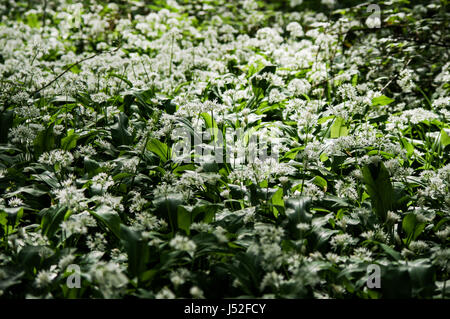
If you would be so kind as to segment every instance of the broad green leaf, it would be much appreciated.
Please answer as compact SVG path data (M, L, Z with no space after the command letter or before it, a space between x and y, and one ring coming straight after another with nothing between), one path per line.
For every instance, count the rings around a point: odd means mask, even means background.
M44 130L39 132L34 141L34 148L36 156L37 157L41 155L42 153L51 151L54 147L55 141L54 129L54 125L52 123L49 127Z
M284 205L283 194L283 189L281 188L279 188L272 197L271 199L272 203L274 206L274 216L277 217L278 217L279 211L276 206L282 207L286 206Z
M1 112L0 115L0 143L7 143L8 141L8 135L9 131L13 124L14 112L13 110L6 110L8 111Z
M8 193L8 197L16 196L16 195L24 193L28 194L35 197L39 197L44 195L48 193L37 188L37 185L32 185L30 186L25 186L20 188L13 192Z
M410 242L416 240L418 236L422 233L427 223L423 222L419 222L415 213L408 213L403 219L402 224L402 228L405 232L406 233L406 237L404 240L405 244L409 246Z
M73 129L71 129L70 131L69 129L67 136L61 139L61 148L67 151L69 151L74 148L76 147L78 138L79 138L79 135L75 134Z
M441 143L444 148L448 145L450 144L450 138L444 129L441 130L441 134L440 141Z
M101 169L100 168L100 164L96 161L92 159L89 157L85 157L84 160L84 164L85 172L87 172L90 178L91 178L99 173Z
M20 251L18 255L18 261L23 269L29 274L35 276L34 270L40 267L41 263L43 260L43 255L48 257L54 255L53 250L45 246L41 246L35 245L37 246L25 245Z
M382 162L375 163L377 164L372 163L363 167L363 175L366 188L371 200L372 206L375 212L378 217L382 222L386 221L387 212L391 209L394 202L393 194L394 194L393 188L392 184L390 180L389 173L386 168Z
M378 105L382 106L387 105L395 101L395 100L385 96L386 95L381 95L381 96L373 98L372 101L372 106L376 106Z
M188 236L189 234L190 236L190 227L192 223L193 219L193 216L192 207L179 205L177 213L177 222L178 228L184 230Z
M402 259L402 257L400 253L394 250L394 249L387 245L382 243L379 243L380 247L389 255L395 260L398 261Z
M120 232L121 219L117 212L105 205L101 205L94 210L96 211L90 211L91 214L108 227L117 238L120 238L121 233Z
M333 138L337 138L343 136L348 136L348 129L345 125L345 121L344 119L340 117L336 117L331 127L330 137Z
M332 115L324 117L323 117L319 119L318 119L317 123L320 124L322 124L334 118L334 116Z
M67 104L74 103L78 102L72 97L68 96L55 96L50 102L55 105L62 105Z
M120 232L120 237L126 249L128 257L128 271L132 278L136 277L139 279L143 279L143 273L147 270L146 265L149 260L150 253L150 249L147 241L143 239L141 235L137 232L122 224L121 224L119 228Z
M166 162L170 157L170 152L169 147L165 144L154 138L151 138L147 143L146 149L150 151L157 155L164 162Z
M64 219L65 214L68 208L64 206L60 207L59 206L47 208L41 211L42 218L41 221L41 226L43 234L47 236L48 238L52 238L55 233L60 229L60 225Z
M178 206L182 205L183 199L181 194L167 194L167 195L156 198L153 202L159 215L160 215L167 220L171 228L172 232L176 230L178 218L177 219Z
M319 176L315 176L313 180L312 181L315 185L319 186L322 190L326 191L327 189L327 182L323 177Z
M358 74L355 74L352 78L352 86L356 87L356 86L358 82Z
M14 207L12 208L4 208L0 210L0 224L4 227L0 227L2 234L7 233L12 234L10 233L15 232L16 229L19 224L24 212L23 207Z
M299 235L299 231L297 227L298 223L310 223L312 218L311 212L310 214L309 209L311 202L311 198L303 196L301 197L292 197L284 201L285 207L286 208L285 212L288 218L287 221L289 230L294 234Z
M403 146L407 152L407 156L410 157L414 154L414 146L405 138L401 138L401 141Z
M429 259L419 259L408 262L408 269L411 281L412 291L412 298L431 298L435 290L435 272L431 264Z
M129 133L127 129L128 127L128 118L126 114L122 113L120 113L116 118L116 122L111 128L111 134L113 141L114 145L118 146L123 145L129 145L131 144L133 139L131 133Z

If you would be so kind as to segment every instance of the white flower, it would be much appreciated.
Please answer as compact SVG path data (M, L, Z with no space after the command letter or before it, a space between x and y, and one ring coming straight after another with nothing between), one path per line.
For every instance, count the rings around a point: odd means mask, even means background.
M194 297L192 298L203 299L204 297L203 292L199 287L195 286L194 286L190 288L190 294Z
M292 22L287 25L286 30L290 33L292 37L302 37L304 34L302 26L297 22Z
M156 299L175 299L176 297L174 293L167 287L165 287L159 291L155 296Z
M92 94L90 97L92 101L99 104L107 101L108 100L108 96L105 93L101 92L100 93Z
M22 199L16 197L13 197L8 201L8 205L11 207L18 207L23 206L24 203Z
M292 92L295 96L299 96L303 94L308 94L308 93L311 88L311 84L305 79L297 79L298 78L291 80L291 81L288 86L288 90Z
M79 158L82 157L92 157L96 155L97 153L95 149L94 149L92 145L82 145L78 146L75 152L75 157Z
M171 282L173 283L175 287L177 287L185 283L190 274L189 270L185 268L179 268L171 273L170 278Z
M220 196L224 197L225 198L229 198L230 194L230 190L227 189L227 190L222 191L220 194Z
M437 236L443 241L445 241L449 239L450 237L450 227L448 226L441 230L436 232L436 236Z
M60 189L55 191L56 198L61 206L67 206L75 211L79 211L87 207L86 199L84 193L84 189L77 189L76 186L71 185L67 187L62 189Z
M92 180L93 184L94 187L98 187L104 190L106 190L110 187L114 185L114 181L113 181L112 177L105 173L99 173L98 175L94 176Z
M335 248L339 247L344 248L355 245L357 242L358 241L349 234L345 233L341 234L338 234L332 237L330 244Z
M53 150L50 152L43 153L38 160L40 163L49 165L53 166L56 165L58 171L59 170L63 167L69 167L70 165L73 161L73 156L71 153L64 150L58 150L60 149L56 150Z
M322 4L328 6L326 7L333 8L335 6L336 0L321 0L321 2Z
M260 289L262 290L266 287L271 287L274 289L279 289L280 287L284 282L284 278L282 274L279 274L274 271L267 273L264 277L261 283Z
M56 278L57 274L56 272L49 270L41 270L37 275L35 281L35 283L38 288L44 288L50 285L55 278Z
M68 266L73 263L76 257L74 255L70 254L68 254L61 258L58 263L58 267L61 269L65 269Z
M140 193L132 191L131 193L133 196L131 200L132 200L132 204L130 206L130 211L135 212L140 212L147 203L148 201L142 197Z
M181 235L177 235L170 241L169 245L173 248L177 250L184 251L191 255L192 257L195 252L196 248L196 244L193 241L186 237Z
M415 240L410 243L409 248L412 251L419 254L420 253L422 253L430 249L427 243L423 241L419 240Z
M227 232L226 229L222 228L221 226L217 226L213 232L213 233L217 238L219 242L223 243L227 243L228 241L228 239L226 235Z
M300 5L303 3L303 0L290 0L290 6L293 7Z
M81 235L87 234L88 230L88 227L95 227L97 224L95 219L87 212L81 212L83 213L71 215L70 218L62 222L61 227L64 233L66 238L70 237L72 234L76 234Z
M415 84L413 80L414 76L414 72L410 69L405 69L400 72L399 77L397 80L397 84L402 88L404 92L411 92L412 90L415 86Z

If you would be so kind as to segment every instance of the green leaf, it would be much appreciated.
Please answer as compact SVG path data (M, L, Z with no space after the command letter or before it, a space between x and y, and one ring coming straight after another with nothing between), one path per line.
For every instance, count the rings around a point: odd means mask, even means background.
M54 125L52 123L49 127L44 130L39 132L34 141L34 148L36 156L37 157L39 157L42 153L50 151L54 148L55 141L55 137L53 129Z
M66 137L62 138L61 142L61 146L64 150L68 151L76 147L78 138L79 138L79 135L75 134L73 129L70 129Z
M48 193L37 188L36 189L37 185L30 185L32 186L27 186L21 187L15 191L13 192L8 193L8 197L16 196L16 195L24 193L28 194L35 197L39 197L44 195Z
M372 163L363 167L362 172L363 170L364 183L365 181L367 192L370 197L373 209L378 217L382 222L386 222L387 212L391 209L394 202L393 193L394 195L393 187L389 177L389 173L386 168L382 162L375 163L377 164Z
M189 236L190 232L190 227L193 222L198 222L209 223L213 221L215 214L219 207L219 205L215 204L209 204L203 205L198 203L195 207L183 205L179 205L177 209L177 227L185 231Z
M128 271L132 278L136 277L139 279L143 279L144 272L147 270L146 265L149 260L149 249L148 242L142 238L142 236L137 232L132 230L128 227L122 224L121 223L120 228L120 237L126 249L128 257Z
M211 114L207 113L203 112L205 113L201 113L200 115L203 119L205 123L207 129L216 128L217 128L217 124L213 117L212 118Z
M168 194L165 196L161 196L157 198L153 201L157 211L160 215L168 221L172 231L176 231L178 216L177 218L178 206L182 205L183 199L181 194Z
M340 117L336 117L336 118L331 127L331 131L330 136L332 138L337 138L343 136L348 136L348 129L345 125L345 119L344 119Z
M102 206L97 207L95 211L90 211L90 213L108 227L117 238L120 238L121 234L120 229L121 221L120 217L117 212L116 212L109 207L105 205L100 205Z
M352 86L356 87L356 86L358 82L358 74L355 74L352 78Z
M409 277L408 267L403 265L390 264L387 266L381 266L381 290L384 298L390 299L405 298L411 298L411 289L412 291L410 276Z
M262 272L261 268L258 262L258 260L255 256L248 253L239 252L235 255L235 259L239 264L224 264L223 267L230 273L235 277L239 279L242 284L242 289L249 295L259 295L260 291L260 287Z
M410 157L414 154L414 147L407 139L403 138L399 139L401 140L403 146L407 152L407 156Z
M0 143L7 143L8 141L8 135L9 131L13 124L14 112L13 110L8 110L1 113L0 114Z
M297 226L300 223L311 223L312 216L309 210L311 202L311 198L303 196L299 197L291 197L284 201L285 209L285 213L287 217L287 226L289 231L296 236L300 236L300 232Z
M385 244L381 243L379 243L380 247L389 255L395 260L398 261L400 261L402 258L401 254L399 253L389 246Z
M410 242L416 240L418 236L422 233L427 223L423 222L419 222L415 213L408 213L403 219L402 224L402 228L405 232L406 233L406 237L404 240L405 244L409 246Z
M450 144L450 138L444 129L441 130L441 134L440 141L441 143L444 148L448 145Z
M277 217L278 217L279 211L276 206L282 207L286 206L284 205L283 194L283 189L281 188L279 188L272 197L271 200L274 207L274 216Z
M327 187L327 182L323 177L319 176L315 176L313 180L312 181L315 185L319 186L321 189L326 191Z
M1 210L0 211L0 223L3 227L0 228L2 233L10 233L14 232L17 227L18 226L23 215L23 207L16 207L12 208L5 208Z
M155 154L164 162L165 162L170 158L169 147L165 144L154 138L151 138L147 143L147 149Z
M378 105L382 106L387 105L395 101L395 100L385 96L386 95L381 95L381 96L373 98L372 101L372 106L376 106Z
M60 207L59 206L47 208L41 211L42 217L41 222L41 226L43 234L47 236L48 238L52 238L53 236L59 228L60 225L64 219L65 214L68 208L64 206Z
M133 139L131 134L127 131L128 125L128 118L126 114L122 113L121 113L117 116L115 116L116 120L116 122L111 128L111 134L114 145L118 146L123 145L129 145L131 144Z
M435 289L435 272L433 268L428 259L419 259L412 261L408 262L408 270L411 281L412 291L412 298L418 298L420 297L425 298L431 298Z
M21 266L27 273L35 275L33 274L33 270L39 267L43 258L42 256L48 256L48 253L53 251L47 247L43 246L33 246L27 245L21 249L18 255L18 260ZM49 254L53 256L53 253Z
M178 207L177 218L177 222L178 228L184 230L188 236L189 234L190 236L190 227L193 220L193 218L192 207L184 206L180 206Z
M36 175L38 174L34 174L33 177L35 177L36 180L44 182L52 188L59 188L60 186L59 182L54 173L48 171L44 171L43 173Z
M68 96L63 96L59 95L61 96L55 96L50 102L54 105L62 105L74 103L78 102L72 97Z
M85 173L86 171L91 179L94 175L97 175L100 171L101 170L100 165L97 161L94 160L89 157L85 157L84 159L84 163Z

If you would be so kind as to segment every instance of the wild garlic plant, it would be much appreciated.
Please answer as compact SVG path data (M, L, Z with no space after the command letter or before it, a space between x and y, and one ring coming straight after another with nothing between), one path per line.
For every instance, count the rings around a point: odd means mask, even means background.
M0 294L4 298L233 298L241 297L274 298L449 298L450 170L449 162L450 126L448 7L447 1L376 1L373 12L358 1L340 0L227 1L223 0L113 1L91 0L80 3L71 0L41 1L5 1L0 4ZM370 288L367 283L369 265L381 268L381 287Z

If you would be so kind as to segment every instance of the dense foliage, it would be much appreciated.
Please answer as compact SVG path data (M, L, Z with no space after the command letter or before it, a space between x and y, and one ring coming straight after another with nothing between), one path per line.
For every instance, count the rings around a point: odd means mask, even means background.
M450 82L448 0L415 1L397 0L369 3L334 0L311 1L197 0L140 1L4 0L0 2L0 291L1 298L214 298L239 297L290 298L388 298L393 297L448 298L450 294L450 202L449 189ZM367 287L368 265L378 265L381 270L381 288ZM180 158L177 154L178 132L186 132L192 150ZM255 136L268 153L267 159L248 156ZM79 274L81 288L66 284ZM208 132L210 136L194 146L194 139ZM219 157L233 154L232 160L215 161ZM242 131L229 139L226 131ZM219 145L218 135L227 136Z

